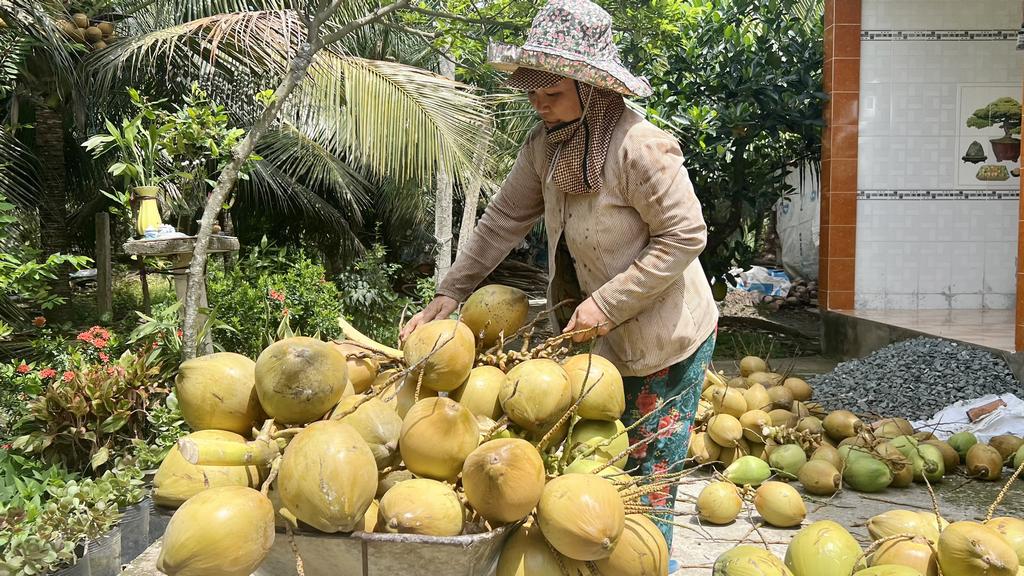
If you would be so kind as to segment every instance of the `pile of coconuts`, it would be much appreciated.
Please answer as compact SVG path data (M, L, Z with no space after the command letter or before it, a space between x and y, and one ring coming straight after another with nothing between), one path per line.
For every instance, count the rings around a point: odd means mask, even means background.
M110 43L116 39L114 22L91 18L83 13L74 13L67 19L58 20L56 24L64 35L73 42L91 51L103 50Z
M480 287L463 305L458 319L437 320L418 327L398 350L372 341L340 319L346 340L327 342L299 335L271 343L255 360L233 353L217 353L182 362L174 386L180 409L192 432L172 449L155 475L152 496L157 506L174 509L156 567L169 576L247 576L262 563L280 531L334 533L371 532L447 537L509 527L497 569L497 576L560 576L564 574L666 575L669 549L644 497L678 481L677 475L631 476L621 470L632 447L620 418L626 408L621 374L607 359L588 353L572 353L569 334L531 344L533 322L527 322L528 302L524 292L501 285Z

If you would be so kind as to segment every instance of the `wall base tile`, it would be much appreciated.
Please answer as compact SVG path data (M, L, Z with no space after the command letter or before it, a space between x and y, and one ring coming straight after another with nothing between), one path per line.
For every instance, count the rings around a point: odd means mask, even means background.
M1016 299L1015 294L1000 294L988 293L983 295L983 308L991 310L1009 310L1014 309L1015 301Z
M942 310L951 308L951 296L947 294L918 294L918 309L923 310Z
M916 310L918 307L918 294L887 294L885 296L885 309L890 310Z
M878 293L862 293L858 291L855 296L855 307L859 310L880 310L885 308L885 299L884 294Z
M952 296L951 307L954 309L981 309L983 306L983 298L982 294L955 294Z

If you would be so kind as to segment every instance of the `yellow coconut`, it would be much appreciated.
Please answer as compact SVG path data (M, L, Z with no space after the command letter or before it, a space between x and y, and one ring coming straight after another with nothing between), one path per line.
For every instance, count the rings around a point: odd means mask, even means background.
M580 562L566 558L552 549L544 538L538 525L527 523L520 527L508 538L501 551L495 576L564 576L563 565L570 576L576 576Z
M805 380L794 377L784 379L782 386L788 389L793 395L794 399L802 402L810 400L814 392Z
M243 435L250 435L262 412L255 388L255 362L243 355L227 352L221 352L195 358L182 362L175 380L175 392L183 418L192 430L214 429L231 431Z
M86 14L82 13L75 13L72 17L75 24L78 28L84 29L89 27L89 18Z
M806 516L806 507L799 493L790 484L774 481L762 483L755 493L754 502L755 507L766 523L776 527L785 528L796 526L800 524Z
M731 482L710 482L701 490L696 503L696 511L699 518L703 521L715 524L727 524L734 521L742 509L743 502L735 485Z
M628 515L625 519L624 529L619 541L608 558L596 561L595 566L600 574L628 576L663 576L668 573L669 551L664 536L655 523L643 515Z
M879 565L856 571L853 576L924 576L921 572L909 567L900 565Z
M227 486L248 487L258 486L260 479L256 466L243 467L239 466L200 466L189 463L181 454L176 444L171 449L162 462L153 480L152 499L159 507L176 508L195 495L208 489ZM226 441L244 443L245 439L236 433L218 430L202 430L186 435L187 439L200 443L204 440Z
M275 535L275 517L272 502L259 491L247 487L225 486L207 490L191 499L179 508L168 523L156 563L157 569L169 576L248 576L262 563L274 543Z
M836 410L828 414L823 421L823 426L828 435L836 441L855 436L860 432L863 427L863 423L856 415L849 411L845 410Z
M462 385L467 379L471 371L475 357L475 344L472 330L464 323L451 319L442 319L429 322L416 328L403 344L404 361L409 366L419 366L410 375L411 382L418 382L422 373L422 385L435 391L452 391Z
M1019 563L1024 567L1024 521L1018 518L1006 517L997 517L985 522L985 526L999 533L1003 540L1013 548L1018 558Z
M750 384L747 379L741 376L732 378L728 381L727 385L730 387L745 389L749 388Z
M748 411L748 407L741 390L736 388L723 387L719 387L712 393L712 404L716 414L728 414L738 418L742 417L744 413Z
M571 357L564 361L562 366L569 378L572 392L572 401L576 403L586 390L586 395L578 406L577 415L583 419L612 421L620 419L625 410L625 400L622 376L614 365L604 357L594 354L579 354Z
M1014 455L1024 444L1024 439L1009 434L993 436L988 443L991 447L995 448L1000 454L1004 460L1012 459Z
M556 424L570 407L572 400L571 387L567 373L558 363L548 359L532 359L518 364L509 371L499 393L499 400L503 410L510 420L528 431L537 432L547 430Z
M935 526L934 515L931 515L932 521L930 522L922 515L912 511L895 509L887 511L872 517L867 521L866 526L871 537L876 540L900 534L911 534L922 537L932 542L938 542L939 533Z
M748 381L754 384L760 384L767 389L769 389L777 385L775 378L766 372L754 372L746 377Z
M331 419L341 421L353 427L367 444L374 456L379 471L399 463L398 445L403 422L396 412L378 398L372 397L368 399L365 395L359 394L343 398L332 413Z
M836 470L841 470L842 466L842 460L837 449L829 444L822 444L811 455L810 460L823 460L829 462Z
M438 396L437 392L425 386L419 386L419 393L417 399L417 381L406 378L389 384L379 397L388 405L393 408L400 417L404 419L411 407L419 400ZM393 378L398 370L388 370L381 373L375 381L372 388L377 389Z
M498 398L500 390L506 378L505 373L495 366L481 366L472 369L466 382L461 386L452 392L449 396L464 406L476 416L485 416L493 420L499 419L502 414L501 406Z
M379 507L378 530L391 533L415 534L433 536L454 536L461 533L465 514L464 507L455 492L444 483L429 479L413 479L396 484L380 499Z
M938 544L938 559L941 570L947 576L1017 576L1019 561L1012 547L1002 539L998 532L977 522L962 521L952 523L942 531Z
M283 504L287 510L282 512L286 517L290 515L323 532L347 532L357 529L362 525L365 512L374 498L377 486L376 465L372 452L354 427L339 421L327 420L313 423L297 434L287 446L282 459L276 484Z
M811 459L799 469L797 477L806 492L815 495L830 496L834 494L842 487L842 477L835 466L827 460L821 459Z
M792 406L795 400L793 394L789 389L782 386L775 386L767 390L767 392L773 408L780 409L791 409Z
M410 409L403 422L399 445L402 458L407 468L418 476L438 480L453 481L462 470L465 460L479 445L479 430L476 420L470 411L450 398L439 397L422 399Z
M870 560L870 565L895 565L904 566L914 569L923 576L938 576L938 561L932 546L926 538L917 536L909 540L895 540L882 543L873 554Z
M706 401L711 402L713 398L715 392L723 388L727 387L722 385L717 384L713 384L705 389L704 388L701 394L701 399Z
M773 426L782 426L790 428L794 428L798 425L799 417L789 410L781 409L774 409L769 412Z
M833 521L824 520L815 522L801 529L789 544L785 557L785 564L796 576L834 576L850 574L862 556L862 550L858 542L844 527Z
M718 556L713 567L713 576L793 576L793 574L780 559L764 548L748 545L741 545L730 549Z
M903 418L886 418L873 423L874 433L876 437L892 439L904 435L909 436L914 434L914 430L910 422Z
M992 481L1000 479L1004 462L1001 454L994 448L986 444L974 444L967 452L966 459L967 475L982 480Z
M101 31L104 38L107 38L114 33L114 24L108 21L98 22L97 26Z
M740 458L751 454L750 444L742 437L738 440L737 440L731 448L723 447L719 456L719 459L723 465L728 466Z
M487 348L493 345L502 334L505 339L509 339L525 324L529 311L529 304L527 296L522 290L504 285L493 284L481 287L471 294L462 306L461 319L470 329L472 334L476 337L481 348Z
M281 424L305 424L319 419L330 410L343 396L348 383L345 357L331 345L317 339L299 336L284 339L268 346L258 357L255 368L256 390L261 404L267 414Z
M462 483L468 503L484 518L493 523L511 523L525 518L539 502L545 483L545 471L543 462L536 448L527 441L515 438L494 440L480 446L467 457L462 470Z
M702 432L691 434L690 438L687 458L693 460L698 464L704 464L718 460L722 448L711 440L706 433Z
M936 439L926 441L923 443L934 446L939 450L942 455L944 469L948 472L953 472L960 465L960 458L958 453L946 442Z
M803 432L807 432L811 434L823 434L824 432L823 426L821 420L814 416L807 415L809 416L801 417L796 426L797 431Z
M623 501L614 485L606 480L592 474L567 474L555 478L546 484L537 508L537 519L547 541L559 552L570 558L583 561L592 561L608 558L622 535L625 517Z
M760 384L754 384L742 392L744 397L748 410L762 410L766 412L771 411L771 399L765 387Z
M760 372L766 372L768 369L767 363L761 358L753 356L747 356L742 358L739 365L741 376L748 377L752 374Z
M391 488L401 482L414 478L413 474L407 470L403 469L391 471L379 478L379 480L377 489L375 493L375 498L379 499Z
M570 438L571 451L574 456L592 459L602 462L612 462L615 467L623 468L628 460L628 450L630 443L623 424L617 420L613 422L593 420L580 420L573 425Z
M760 443L764 441L763 428L772 425L770 415L762 410L750 410L742 415L739 419L741 426L742 424L744 438L751 442L756 442Z
M361 394L368 390L378 376L379 368L379 362L368 356L367 350L351 342L341 341L333 341L332 345L345 356L346 360L348 378L355 394Z
M723 447L732 447L743 437L744 433L743 426L737 418L727 414L717 414L709 419L708 424L707 432L713 441Z

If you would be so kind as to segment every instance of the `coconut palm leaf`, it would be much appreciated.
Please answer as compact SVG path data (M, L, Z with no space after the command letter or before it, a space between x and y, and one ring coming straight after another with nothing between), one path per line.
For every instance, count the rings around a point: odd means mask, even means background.
M21 66L29 51L28 41L20 36L12 34L0 35L0 99L5 98L13 91L16 86Z
M50 94L59 94L64 98L81 104L81 78L78 72L79 55L55 23L67 17L67 12L58 0L9 0L0 3L0 15L10 28L14 35L28 41L32 48L32 61L29 65L20 67L21 81L35 83L37 94L40 88Z
M7 127L0 127L0 194L11 201L24 207L32 207L40 196L41 185L36 168L35 158L30 150L13 135Z
M322 52L326 56L315 63L310 75L311 92L335 99L341 89L345 106L335 112L336 118L328 118L347 131L338 138L349 145L355 159L380 175L400 183L409 180L429 182L439 168L466 181L477 170L473 159L476 142L482 137L488 116L483 100L465 86L439 76L401 64Z

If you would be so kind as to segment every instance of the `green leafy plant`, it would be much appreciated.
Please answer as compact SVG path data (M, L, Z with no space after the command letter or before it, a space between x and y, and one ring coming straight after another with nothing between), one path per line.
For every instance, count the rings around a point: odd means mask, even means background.
M387 262L384 246L374 245L346 271L338 275L336 282L341 288L342 306L346 319L373 339L383 343L397 343L399 319L412 303L410 299L397 293L393 286L402 268L400 264ZM417 291L422 301L428 301L435 289L432 278L417 282Z
M167 392L156 378L161 368L148 362L150 351L144 351L127 353L106 366L98 365L85 366L77 371L68 371L49 382L40 395L32 400L27 414L17 426L20 435L11 443L14 449L37 455L44 462L58 463L70 470L83 472L91 470L97 473L109 468L115 457L128 453L134 439L147 437L147 414L149 408Z
M966 125L971 128L984 129L998 124L1000 129L1004 131L1003 139L1008 142L1015 141L1014 135L1019 135L1021 131L1021 103L1010 97L1001 97L986 106L975 111L966 121Z
M152 408L147 415L149 425L150 439L146 440L140 439L133 439L134 454L138 467L143 470L157 469L167 454L180 438L186 435L189 431L178 407L177 399L172 391L163 401Z
M109 166L108 172L115 177L121 178L126 186L158 186L168 175L159 170L158 165L166 153L164 139L174 126L156 106L160 101L152 102L142 97L136 89L128 89L130 101L137 111L134 116L123 119L120 128L108 119L104 123L106 134L96 134L81 145L97 159L111 151L115 151L117 160Z

